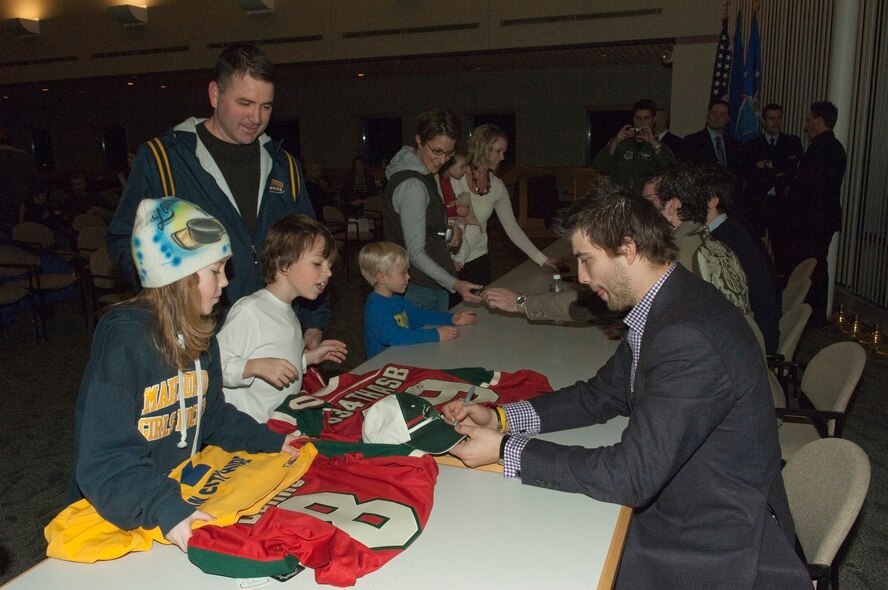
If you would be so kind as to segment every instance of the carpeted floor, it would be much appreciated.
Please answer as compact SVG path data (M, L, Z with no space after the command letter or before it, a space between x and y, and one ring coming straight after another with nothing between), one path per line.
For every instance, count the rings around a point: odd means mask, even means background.
M29 333L28 314L21 314L0 340L0 453L0 583L4 583L42 559L46 548L41 529L62 507L72 465L73 408L82 372L88 357L92 331L73 304L66 302L55 305L55 318L49 322L49 342L37 346ZM870 357L845 426L845 437L863 446L873 465L869 496L840 556L840 582L842 590L884 589L888 556L888 424L885 395L888 391L888 358ZM329 364L323 368L325 372L348 370L363 362L363 304L369 288L359 275L352 251L351 277L346 281L341 264L330 286L335 318L327 336L343 340L349 345L349 358L341 367ZM523 254L511 245L499 229L492 226L493 262L494 276L498 276L523 260ZM822 346L847 337L833 328L809 328L801 340L797 358L807 362ZM888 326L886 311L863 303L839 290L836 297L845 302L846 310L860 312L861 318Z

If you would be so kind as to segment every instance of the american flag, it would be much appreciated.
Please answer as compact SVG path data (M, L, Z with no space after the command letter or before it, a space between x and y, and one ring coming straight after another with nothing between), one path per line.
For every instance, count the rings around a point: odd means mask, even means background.
M723 18L723 25L719 39L715 62L713 69L711 93L710 102L714 101L723 100L727 98L732 59L730 38L728 34L728 20Z

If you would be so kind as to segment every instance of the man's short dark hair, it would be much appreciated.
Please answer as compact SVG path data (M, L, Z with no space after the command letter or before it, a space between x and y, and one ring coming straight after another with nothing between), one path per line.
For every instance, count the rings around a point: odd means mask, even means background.
M647 176L645 183L653 183L656 188L656 195L661 204L667 202L673 198L678 198L682 204L676 213L681 221L692 221L705 224L708 205L709 196L701 183L702 170L699 165L688 162L684 162L657 170Z
M713 197L718 197L718 202L715 208L721 213L730 211L733 205L733 192L734 184L730 175L723 167L715 165L705 165L700 167L700 183L704 192L708 197L707 201Z
M437 109L424 112L419 117L415 129L415 135L419 136L421 144L429 141L435 137L442 135L454 140L459 141L462 136L462 128L461 123L456 114L449 110L441 110Z
M223 89L232 78L248 75L255 79L274 84L275 80L274 66L266 55L255 46L246 44L235 44L225 48L217 60L214 80Z
M650 111L652 116L656 114L657 110L657 106L655 102L650 99L644 98L636 102L633 106L633 114L640 110L646 110Z
M709 108L708 106L707 112L711 111L714 106L720 104L724 106L730 111L730 105L726 100L722 100L721 99L717 100L714 100L709 103Z
M818 101L811 104L809 110L814 117L818 118L822 118L827 128L833 129L837 121L838 113L838 109L832 102L826 101Z
M762 110L761 114L762 118L766 117L769 111L778 111L783 112L783 107L776 103L768 103Z
M569 237L578 230L593 243L607 252L609 256L615 257L622 253L621 249L630 239L634 242L638 253L656 264L667 264L678 258L672 227L653 205L643 198L606 180L602 180L592 184L586 196L576 201L559 215L557 230L563 237Z

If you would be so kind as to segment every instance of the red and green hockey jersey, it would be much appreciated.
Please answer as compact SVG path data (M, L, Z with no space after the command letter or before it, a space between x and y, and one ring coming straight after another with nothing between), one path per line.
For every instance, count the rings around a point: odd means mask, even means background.
M194 532L189 543L188 558L205 572L232 577L287 577L302 566L314 568L316 582L349 587L360 577L379 568L409 546L422 532L431 511L438 468L430 456L414 457L364 457L353 454L332 458L318 456L302 479L276 496L259 515L240 519L237 524L223 527L205 526Z
M318 389L288 396L272 415L267 424L271 429L283 433L297 433L307 437L354 442L360 440L364 410L391 393L405 391L425 398L438 408L453 399L464 398L469 388L474 385L477 403L502 404L529 399L553 391L545 375L529 370L510 372L489 371L482 368L430 369L394 364L388 364L378 369L361 375L345 374L332 378L326 385L318 384Z

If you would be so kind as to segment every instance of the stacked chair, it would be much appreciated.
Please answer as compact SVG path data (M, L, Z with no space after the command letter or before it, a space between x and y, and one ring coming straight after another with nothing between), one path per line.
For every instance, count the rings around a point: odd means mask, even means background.
M804 369L799 380L798 375L799 368L796 364L787 372L788 380L783 389L786 396L784 407L777 407L777 415L780 421L778 431L783 459L789 461L797 451L810 442L827 437L841 437L846 409L862 374L866 361L866 354L862 346L854 342L840 342L829 345L816 354Z

